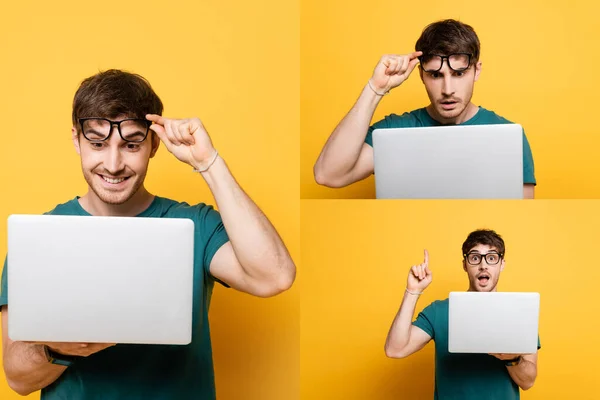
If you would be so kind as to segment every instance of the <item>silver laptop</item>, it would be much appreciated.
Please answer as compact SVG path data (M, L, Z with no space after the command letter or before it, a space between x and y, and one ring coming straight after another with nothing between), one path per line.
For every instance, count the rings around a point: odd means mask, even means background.
M33 215L11 215L8 219L8 335L12 340L25 341L86 342L157 344L187 344L191 343L194 245L194 223L191 219Z
M539 293L500 292L451 292L449 296L449 331L448 352L453 353L495 353L529 354L537 352L540 297Z
M376 192L376 197L383 199L523 199L523 128L517 124L498 124L496 125L463 125L432 127L377 129L373 131L374 168Z

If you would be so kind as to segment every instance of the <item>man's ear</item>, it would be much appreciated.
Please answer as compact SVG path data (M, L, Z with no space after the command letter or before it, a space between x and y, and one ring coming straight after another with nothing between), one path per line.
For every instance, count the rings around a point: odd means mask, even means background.
M157 134L153 131L151 131L151 142L152 150L151 148L150 158L153 158L155 155L160 145L160 139Z
M467 269L465 260L463 259L462 263L463 265L463 269L466 273L467 271Z
M500 272L502 272L505 267L505 259L502 259L500 268Z
M81 155L80 146L79 135L76 128L74 127L72 127L72 138L76 151L78 155Z
M475 76L474 81L477 81L481 72L482 67L482 63L483 62L479 61L475 64Z
M421 65L418 66L420 78L423 83L424 83L423 80L423 68L422 70Z

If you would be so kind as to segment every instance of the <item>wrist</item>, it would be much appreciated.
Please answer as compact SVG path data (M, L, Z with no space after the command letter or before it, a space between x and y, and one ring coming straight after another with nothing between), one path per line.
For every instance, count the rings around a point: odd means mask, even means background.
M512 359L506 360L504 360L505 365L508 366L515 366L519 365L522 361L522 356L520 355Z
M368 79L367 85L369 89L372 93L378 97L382 97L388 94L390 89L388 88L380 88L375 85L372 81L372 79Z
M406 287L405 292L409 294L409 295L418 296L422 294L423 292L423 290L416 289L412 288Z
M211 167L216 161L219 156L219 152L215 149L213 154L209 159L204 161L200 163L192 163L193 171L196 172L202 173L208 171Z

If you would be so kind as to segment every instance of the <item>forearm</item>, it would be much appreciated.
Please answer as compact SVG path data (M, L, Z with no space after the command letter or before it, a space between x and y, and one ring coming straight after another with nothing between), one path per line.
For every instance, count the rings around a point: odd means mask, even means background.
M20 342L13 342L5 348L3 359L4 369L7 381L9 385L13 390L22 395L26 395L46 387L55 381L65 371L66 367L49 363L45 355L42 345Z
M513 380L521 389L526 390L532 387L535 381L537 374L537 366L533 363L527 360L522 359L520 363L514 366L510 366L506 367L510 376Z
M387 337L385 347L387 357L400 358L405 355L403 352L410 340L410 336L412 321L419 295L413 295L405 292L401 306L393 322Z
M268 291L272 289L277 293L290 287L295 277L295 266L284 244L276 230L265 215L243 190L235 180L223 159L217 158L214 164L203 175L213 194L225 228L229 237L233 250L239 263L250 280L257 282Z
M349 175L357 162L374 113L382 97L376 95L366 84L361 94L353 107L337 126L327 141L314 167L315 178L318 183L330 186L342 186L345 176Z

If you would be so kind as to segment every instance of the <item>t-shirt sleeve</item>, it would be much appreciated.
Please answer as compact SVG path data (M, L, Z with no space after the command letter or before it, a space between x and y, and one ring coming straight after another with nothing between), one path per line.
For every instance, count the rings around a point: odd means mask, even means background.
M215 254L229 239L221 218L220 213L211 206L205 206L201 208L199 218L199 223L196 227L196 240L200 241L200 245L204 245L203 266L206 275L211 277L225 286L229 287L228 285L216 278L210 274L210 264Z
M434 333L434 329L435 313L436 303L434 302L428 306L423 310L419 313L416 319L413 323L413 325L418 327L428 334L433 339L435 338Z
M4 264L2 272L0 290L0 306L3 306L8 304L8 291L7 270L7 259L5 258Z
M372 147L373 145L373 139L372 134L375 129L391 128L390 127L390 122L389 124L390 119L389 116L371 125L368 129L367 135L365 139L365 143L366 143Z
M526 184L536 184L535 174L534 167L534 163L531 149L527 138L524 131L523 132L523 174L524 172L523 181Z

